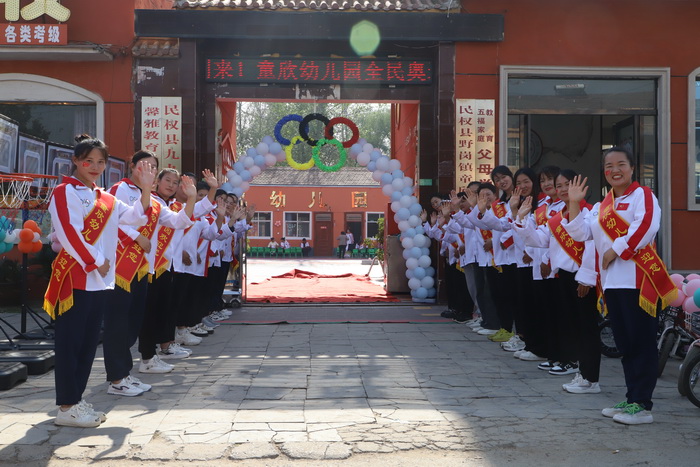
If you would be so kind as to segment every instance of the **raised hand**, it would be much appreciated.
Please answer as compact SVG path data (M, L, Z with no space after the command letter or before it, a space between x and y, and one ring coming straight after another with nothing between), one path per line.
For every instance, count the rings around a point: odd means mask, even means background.
M133 173L133 178L135 183L142 191L150 193L153 188L157 170L155 166L145 158L136 163Z
M513 192L512 196L509 200L509 204L511 209L511 212L516 212L519 208L522 191L519 187L516 187Z
M486 190L482 190L479 194L477 204L477 206L481 214L485 213L488 207L489 203L487 195Z
M181 177L180 185L182 189L182 192L186 195L188 199L191 198L195 198L197 193L196 187L191 177L185 176Z
M531 212L532 204L532 198L533 197L529 196L525 198L517 212L517 219L523 219Z
M455 211L459 209L459 206L461 198L457 196L456 190L452 190L449 195L450 199L450 206L452 211Z
M583 178L581 175L577 175L570 183L568 189L568 195L570 203L575 203L577 204L584 200L587 194L588 189L587 182L587 177Z
M422 223L424 223L427 221L428 217L427 211L424 209L423 209L420 214L420 218Z
M470 190L467 190L467 201L470 207L473 208L477 206L478 198L477 194Z
M202 172L203 180L208 184L210 188L214 188L215 189L219 187L220 186L219 182L214 174L208 169L204 169Z
M441 212L443 216L449 216L452 211L451 206L451 202L443 201L441 204Z
M438 213L436 212L432 212L430 216L430 223L431 225L435 225L438 219Z

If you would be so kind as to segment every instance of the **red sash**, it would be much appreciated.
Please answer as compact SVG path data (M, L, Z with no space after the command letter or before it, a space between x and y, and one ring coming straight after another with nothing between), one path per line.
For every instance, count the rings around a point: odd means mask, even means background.
M638 271L643 273L640 291L639 306L652 317L656 317L656 306L659 299L661 300L661 307L665 308L671 302L677 298L677 287L671 279L663 262L657 253L654 245L651 243L641 249L637 250L631 259L635 262ZM614 193L612 189L600 205L599 222L602 229L610 239L614 240L627 234L629 223L618 214L614 207ZM627 190L632 191L641 185L636 182ZM646 191L651 189L647 187L640 187Z
M116 285L130 293L130 285L134 278L138 273L138 280L142 279L149 272L149 265L143 250L135 240L130 242L126 247L122 241L117 248L117 255L115 281ZM148 219L147 223L138 229L139 233L150 240L157 226L161 205L156 201L151 198L151 207L147 213Z
M563 217L562 211L559 211L547 221L550 231L559 245L576 264L580 267L582 263L582 259L584 248L584 243L575 241L570 236L566 230L561 224ZM581 211L584 207L589 209L592 207L583 200L580 205Z
M550 206L546 204L542 204L536 209L535 214L536 225L540 226L545 224L547 222L548 218L547 213L549 207Z
M52 264L52 272L44 299L43 308L54 320L57 314L61 315L73 306L73 285L80 277L84 283L87 274L74 257L62 249ZM84 227L81 233L87 244L94 245L103 232L113 211L115 199L113 196L104 194L98 190L94 207L84 219ZM55 312L58 305L58 313Z
M157 239L158 239L154 263L155 275L156 279L164 272L168 270L169 266L169 261L165 258L164 254L172 240L175 230L169 227L161 226L157 233ZM183 207L182 203L175 201L169 207L169 209L176 213L180 211Z
M494 201L492 204L492 208L494 213L498 218L502 218L506 216L507 215L507 211L505 205L506 204L499 201Z

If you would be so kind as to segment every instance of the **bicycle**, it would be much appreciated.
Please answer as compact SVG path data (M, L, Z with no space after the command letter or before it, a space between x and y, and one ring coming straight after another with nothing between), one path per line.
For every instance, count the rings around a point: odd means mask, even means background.
M659 313L659 328L661 331L657 341L658 355L658 376L661 376L670 356L673 355L684 358L687 352L688 346L696 339L690 331L690 325L686 321L686 314L681 308L673 307L668 307Z
M691 344L683 362L680 368L680 372L678 380L678 390L680 394L688 398L695 406L700 407L700 312L685 313L685 319L688 330L695 338Z

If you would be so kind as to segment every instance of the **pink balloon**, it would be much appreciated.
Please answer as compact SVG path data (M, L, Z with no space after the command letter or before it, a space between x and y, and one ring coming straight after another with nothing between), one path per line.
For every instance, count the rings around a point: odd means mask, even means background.
M688 297L684 294L682 290L678 289L678 295L677 299L670 303L669 305L675 307L682 307L685 301Z
M683 310L686 312L690 313L700 311L700 308L696 305L692 296L688 297L687 297L683 305Z
M671 275L670 276L671 280L679 287L681 287L682 286L684 282L684 277L680 274L676 273Z
M700 275L695 273L691 273L686 277L686 281L689 282L693 280L700 279Z
M700 279L692 279L694 280L690 280L686 285L685 283L684 294L688 297L693 297L694 294L696 290L700 289Z

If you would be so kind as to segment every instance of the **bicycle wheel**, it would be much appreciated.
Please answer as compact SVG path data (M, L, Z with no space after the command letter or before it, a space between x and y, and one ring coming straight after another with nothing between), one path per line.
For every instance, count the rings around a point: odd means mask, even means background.
M612 358L618 358L621 356L621 352L619 351L615 342L613 333L609 321L606 320L600 323L600 331L601 353L606 356Z
M662 335L661 340L659 344L658 367L658 372L657 376L660 377L662 374L667 362L670 355L672 349L676 341L678 336L675 331L669 331Z
M685 361L679 376L679 381L682 386L683 390L681 393L685 395L695 406L700 407L700 352L695 352L690 359Z

